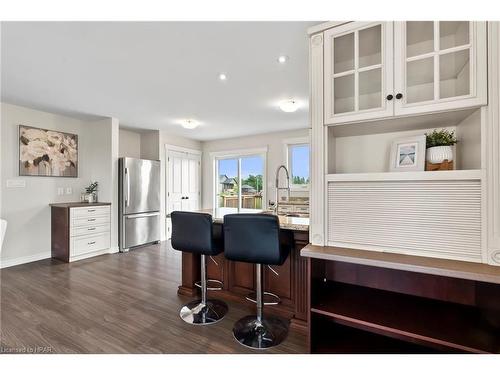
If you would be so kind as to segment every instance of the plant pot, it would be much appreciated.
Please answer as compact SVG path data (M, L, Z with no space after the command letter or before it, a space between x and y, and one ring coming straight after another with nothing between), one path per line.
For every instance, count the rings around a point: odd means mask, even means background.
M426 161L432 164L439 164L443 162L444 160L448 160L449 162L453 161L453 150L451 146L434 146L436 147L431 147L427 149L426 154Z
M95 193L87 193L86 192L84 201L88 203L97 203L97 194Z

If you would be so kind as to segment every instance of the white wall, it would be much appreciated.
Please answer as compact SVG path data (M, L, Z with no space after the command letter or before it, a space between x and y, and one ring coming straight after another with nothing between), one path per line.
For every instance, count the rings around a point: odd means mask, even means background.
M158 130L148 131L150 132L141 133L141 139L140 137L141 145L141 158L145 159L154 160L160 160L160 134Z
M119 157L124 157L141 158L141 134L137 132L132 131L123 129L119 129Z
M1 103L1 136L2 144L0 164L1 168L2 202L0 216L8 220L9 224L1 257L2 266L10 265L50 257L50 212L49 203L78 201L83 188L93 180L99 181L99 200L110 201L116 205L116 199L113 169L118 155L118 123L116 119L108 119L90 122L4 103ZM78 134L79 150L78 178L46 177L19 177L18 172L18 124L28 125ZM5 188L8 179L25 180L26 188ZM57 187L72 188L72 194L57 196ZM116 138L114 145L112 137ZM115 225L112 230L117 230Z
M389 167L390 155L392 142L397 139L411 137L432 132L433 128L429 129L424 129L386 133L338 137L335 138L334 149L335 159L334 157L335 169L330 169L330 173L353 173L376 172L389 172ZM456 127L445 127L449 130L456 131Z
M279 132L227 139L203 142L202 169L202 204L203 208L212 208L213 204L213 186L214 170L213 161L210 153L218 151L228 151L242 149L246 149L267 147L267 200L274 200L275 193L274 182L276 169L281 164L286 164L285 140L292 138L309 137L309 129L299 129L299 130ZM303 195L307 196L308 193L301 194L297 193L294 195Z

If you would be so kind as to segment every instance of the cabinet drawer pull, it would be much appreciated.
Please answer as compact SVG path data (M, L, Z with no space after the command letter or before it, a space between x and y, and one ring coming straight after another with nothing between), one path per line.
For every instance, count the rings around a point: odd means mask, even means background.
M92 218L87 220L90 222L92 222L96 220L95 218Z
M88 212L94 212L97 210L93 209L89 209L89 210L86 211Z
M95 241L91 241L93 242L88 242L88 245L92 245L95 244Z
M93 228L88 228L88 231L92 231L96 229L95 227L91 227Z

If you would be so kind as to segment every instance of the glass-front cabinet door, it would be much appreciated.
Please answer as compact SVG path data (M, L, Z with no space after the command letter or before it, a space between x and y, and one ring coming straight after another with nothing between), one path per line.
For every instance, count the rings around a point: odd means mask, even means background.
M353 22L324 32L324 81L325 124L335 124L391 116L393 112L392 100L393 99L393 22Z
M484 22L454 21L408 21L406 22L396 22L394 31L395 39L395 93L395 115L420 113L433 111L448 110L486 104L486 27Z

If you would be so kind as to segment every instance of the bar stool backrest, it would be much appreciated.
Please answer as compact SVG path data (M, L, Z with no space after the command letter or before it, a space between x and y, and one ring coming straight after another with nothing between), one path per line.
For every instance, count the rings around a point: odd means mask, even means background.
M223 250L222 244L220 244L214 239L213 230L213 223L212 216L207 213L202 213L179 211L174 211L171 213L172 229L171 244L174 249L186 252L208 255L216 255Z
M280 243L280 235L279 220L277 216L268 214L229 214L224 216L224 256L229 259L237 261L260 264L273 265L281 265L286 259L288 253Z

